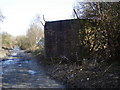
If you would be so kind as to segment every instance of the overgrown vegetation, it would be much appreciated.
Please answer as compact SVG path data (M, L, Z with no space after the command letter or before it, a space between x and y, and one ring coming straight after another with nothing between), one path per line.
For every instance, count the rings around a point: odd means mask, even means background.
M119 61L120 57L120 39L119 41L120 35L120 31L119 27L120 21L119 17L120 9L120 3L118 2L99 2L87 2L85 3L77 2L77 5L74 9L75 15L76 15L78 19L84 18L87 19L91 19L95 21L91 23L86 23L85 26L85 30L79 32L80 34L80 46L86 47L88 52L89 52L90 57L87 58L91 60L95 60L99 62L100 62L104 60L109 62L112 61ZM83 9L82 11L80 10Z
M85 23L85 29L81 31L80 29L79 34L79 39L80 51L82 55L78 54L78 58L80 55L80 61L83 63L79 64L78 64L77 60L71 63L67 60L64 58L60 58L44 59L44 61L43 62L49 64L47 65L46 65L48 72L49 75L56 80L64 82L67 86L67 87L80 88L120 88L119 81L120 76L119 78L120 67L118 62L120 61L120 39L119 41L120 35L120 31L119 27L120 21L119 16L120 10L120 3L118 2L114 3L112 2L110 3L106 2L102 3L98 2L89 2L85 3L77 2L78 3L76 7L74 8L74 12L78 19L92 19L92 23ZM82 8L82 14L80 11Z

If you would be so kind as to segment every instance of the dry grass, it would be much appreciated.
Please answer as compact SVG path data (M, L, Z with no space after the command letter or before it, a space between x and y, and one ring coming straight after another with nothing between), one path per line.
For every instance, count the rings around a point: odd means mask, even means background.
M115 64L109 65L106 64L106 66L102 67L97 68L99 67L97 66L93 68L89 63L87 66L87 64L79 66L75 64L71 65L64 64L63 66L63 64L59 65L55 65L51 68L48 69L48 71L52 78L53 78L61 82L65 82L63 83L66 84L67 87L70 87L75 88L73 87L82 88L120 88L119 81L120 79L119 74L120 70L120 66L114 63Z

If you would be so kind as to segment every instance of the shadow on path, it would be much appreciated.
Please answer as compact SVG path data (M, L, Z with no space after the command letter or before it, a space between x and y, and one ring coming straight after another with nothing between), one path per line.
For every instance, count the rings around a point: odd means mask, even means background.
M1 76L2 80L2 88L64 88L64 86L59 84L59 83L51 79L50 78L50 77L46 75L44 69L43 70L42 66L38 65L38 64L35 59L31 58L28 58L32 56L30 54L28 55L21 50L14 50L11 52L11 56L10 54L9 59L2 61L2 78Z

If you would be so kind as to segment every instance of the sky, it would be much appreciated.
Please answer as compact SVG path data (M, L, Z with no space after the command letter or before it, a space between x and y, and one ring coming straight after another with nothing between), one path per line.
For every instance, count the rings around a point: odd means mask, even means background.
M71 19L72 17L72 10L75 0L0 0L0 10L5 17L4 22L2 23L0 23L0 28L1 32L7 32L12 35L14 36L21 35L25 35L26 32L29 27L31 22L32 22L36 15L40 15L42 19L42 15L44 15L46 21L54 21L58 20Z

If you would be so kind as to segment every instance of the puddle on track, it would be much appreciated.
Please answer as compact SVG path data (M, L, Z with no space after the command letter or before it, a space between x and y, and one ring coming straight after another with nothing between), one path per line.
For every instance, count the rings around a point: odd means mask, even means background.
M50 78L50 77L46 75L44 69L41 69L43 68L39 65L38 64L35 60L28 60L22 59L24 60L19 59L19 56L18 58L14 60L15 59L11 60L7 60L2 62L2 87L5 88L64 88L64 86L59 84L59 83L51 79ZM15 53L12 55L16 55ZM9 57L12 58L14 57Z

